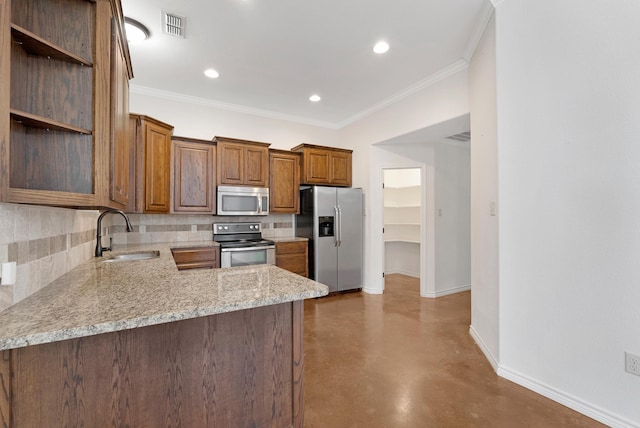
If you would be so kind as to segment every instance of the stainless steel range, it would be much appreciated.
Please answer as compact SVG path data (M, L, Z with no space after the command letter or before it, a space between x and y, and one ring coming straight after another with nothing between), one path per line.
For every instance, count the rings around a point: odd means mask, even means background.
M227 267L244 266L260 264L275 264L275 242L263 239L261 231L261 223L257 222L249 223L213 223L213 239L220 244L221 254L221 268Z

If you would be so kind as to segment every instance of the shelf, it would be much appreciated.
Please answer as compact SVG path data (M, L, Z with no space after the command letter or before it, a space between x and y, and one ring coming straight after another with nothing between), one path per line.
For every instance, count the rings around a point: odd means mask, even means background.
M422 224L418 223L385 223L384 226L419 226Z
M422 243L419 241L402 239L394 238L396 239L391 238L393 239L385 239L384 242L387 243L403 243L418 244Z
M63 48L51 43L46 40L15 24L11 24L11 33L13 37L22 47L28 54L64 61L90 67L94 66L91 62L72 53Z
M92 134L91 130L78 127L59 122L36 115L13 109L10 109L10 116L17 122L27 127L66 132L70 132L88 135Z

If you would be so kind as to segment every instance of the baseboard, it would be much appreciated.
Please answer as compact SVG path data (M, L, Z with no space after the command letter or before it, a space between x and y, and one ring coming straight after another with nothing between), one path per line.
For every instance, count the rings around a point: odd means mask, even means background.
M613 428L640 428L640 425L623 417L611 413L599 407L536 380L515 371L502 365L497 370L498 375L548 398L602 423Z
M489 349L488 347L474 328L472 324L469 328L469 332L472 337L480 349L481 350L492 367L496 373L499 369L499 365L497 360Z
M383 294L383 290L375 288L368 287L364 287L363 286L362 291L368 294L379 294L377 295Z
M420 274L418 273L402 270L385 270L385 275L392 274L400 274L416 278L420 278Z
M457 293L471 290L471 286L469 283L468 285L464 285L451 288L434 292L427 292L424 297L431 298L436 298Z

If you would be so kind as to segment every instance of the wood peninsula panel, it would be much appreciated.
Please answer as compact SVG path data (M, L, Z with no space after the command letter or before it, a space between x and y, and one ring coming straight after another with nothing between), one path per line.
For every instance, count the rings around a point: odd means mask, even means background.
M8 428L12 427L11 407L12 401L11 376L11 351L6 350L4 351L0 351L0 428Z
M5 426L49 426L53 420L61 426L128 426L205 427L210 426L303 427L303 301L227 313L11 350L2 352L0 363L0 415Z

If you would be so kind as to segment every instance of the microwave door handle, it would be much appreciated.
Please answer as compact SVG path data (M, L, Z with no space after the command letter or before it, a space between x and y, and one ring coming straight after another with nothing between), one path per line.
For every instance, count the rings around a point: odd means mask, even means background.
M262 212L262 197L259 195L257 195L258 203L258 212L256 213L261 214Z

